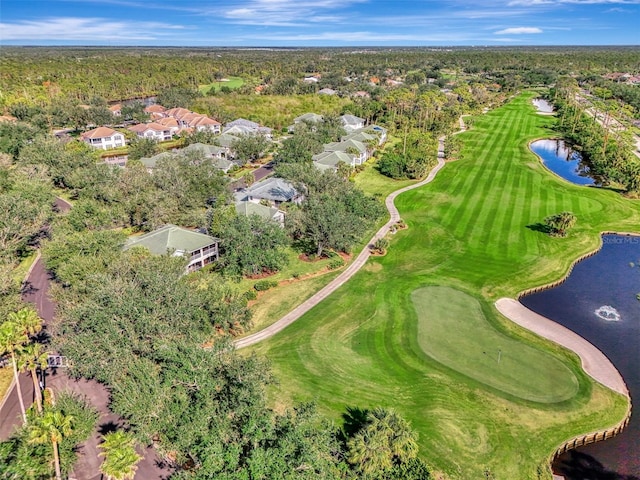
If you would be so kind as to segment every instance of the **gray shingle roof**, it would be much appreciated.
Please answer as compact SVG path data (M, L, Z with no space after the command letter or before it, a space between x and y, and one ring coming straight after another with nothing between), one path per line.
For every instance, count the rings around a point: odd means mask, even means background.
M250 197L264 199L279 202L284 202L289 201L296 197L297 193L293 185L280 178L271 177L254 184L246 189L245 190L246 197Z

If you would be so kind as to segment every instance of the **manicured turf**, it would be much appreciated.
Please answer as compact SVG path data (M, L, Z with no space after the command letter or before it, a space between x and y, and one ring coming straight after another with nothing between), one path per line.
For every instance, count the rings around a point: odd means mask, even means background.
M461 136L464 146L460 160L447 165L430 185L402 194L396 202L409 228L394 236L387 256L371 259L359 273L316 308L270 340L251 349L267 355L281 383L271 391L276 406L315 399L320 407L338 421L346 407L392 406L409 419L420 434L421 454L435 471L453 479L485 478L487 470L497 479L548 479L548 456L558 444L572 436L616 423L625 414L626 400L591 381L580 369L578 358L499 317L492 303L496 298L561 277L573 259L598 245L598 231L612 229L632 231L640 224L640 206L614 192L570 185L545 170L527 147L527 141L551 134L546 128L555 119L537 115L530 103L533 94L523 94L504 106L474 120L473 128ZM419 345L418 316L411 300L412 292L429 285L446 286L467 293L477 300L494 333L526 345L551 362L551 357L559 359L571 370L579 385L574 397L558 403L533 402L491 386L486 378L473 378L429 357ZM578 223L566 239L551 238L531 227L549 215L568 209L577 215ZM565 392L570 381L560 379L548 388Z
M468 294L448 287L431 286L417 289L410 295L418 317L418 344L425 353L442 364L489 386L523 399L546 403L556 403L573 397L579 388L576 377L564 363L547 353L531 347L498 331L489 324L479 302Z
M233 90L241 87L245 83L243 79L239 77L231 77L224 81L218 81L205 85L200 85L198 89L204 96L213 88L218 92L222 87L226 87Z

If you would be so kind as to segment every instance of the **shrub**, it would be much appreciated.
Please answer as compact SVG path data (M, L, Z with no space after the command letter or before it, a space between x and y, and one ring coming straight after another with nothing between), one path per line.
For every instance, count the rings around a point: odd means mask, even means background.
M274 280L260 280L254 284L254 289L257 291L264 291L277 286L278 282Z
M344 261L341 257L337 256L339 257L333 259L329 262L327 266L329 270L332 270L340 268L344 265Z
M376 240L374 244L373 245L373 251L380 254L384 254L389 245L389 241L385 238L381 238L377 240Z
M257 298L257 294L256 290L249 290L244 293L244 296L247 301L255 300Z

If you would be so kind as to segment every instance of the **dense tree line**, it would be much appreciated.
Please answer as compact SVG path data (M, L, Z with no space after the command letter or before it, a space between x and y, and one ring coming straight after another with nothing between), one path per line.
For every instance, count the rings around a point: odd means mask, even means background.
M605 183L613 182L622 185L631 195L637 195L640 190L640 159L632 154L633 148L629 129L615 127L612 114L617 105L615 101L609 102L597 102L591 105L582 105L578 99L578 85L574 78L564 78L559 80L557 86L551 90L550 95L558 110L558 127L564 137L578 150L589 164L593 173L602 178ZM587 114L586 108L591 110L591 115ZM594 117L597 110L598 120Z
M546 84L553 81L554 74L600 74L613 71L636 71L639 61L637 49L620 47L516 47L423 49L419 48L379 48L357 53L348 48L283 50L200 49L86 48L33 48L7 47L2 50L3 69L0 78L1 103L8 106L23 100L29 103L48 102L59 95L86 103L96 95L111 101L155 95L164 89L177 88L197 89L199 85L208 84L224 76L240 76L249 81L243 91L248 94L257 83L271 84L274 94L291 94L291 88L313 89L317 86L302 86L296 81L309 74L321 74L329 80L319 86L350 90L352 83L343 79L367 76L383 78L410 74L409 81L417 85L424 78L438 79L440 72L448 69L476 76L484 76L508 88L516 88L525 83Z

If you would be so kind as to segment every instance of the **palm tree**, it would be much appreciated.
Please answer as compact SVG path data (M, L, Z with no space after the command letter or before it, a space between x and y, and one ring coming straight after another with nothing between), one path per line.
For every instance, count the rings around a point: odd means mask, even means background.
M26 307L19 310L8 315L8 320L17 324L22 333L28 336L34 335L42 330L42 320L36 311L31 307Z
M391 468L395 464L403 463L417 456L418 449L417 442L417 434L413 432L408 422L392 409L376 408L367 414L367 424L348 441L348 461L355 465L358 470L367 475L382 472Z
M103 450L99 455L105 457L104 461L100 467L100 472L106 476L108 480L133 480L137 469L137 463L143 458L135 451L135 439L131 433L120 430L106 434L103 437L103 443L99 446Z
M31 425L29 431L29 443L42 444L51 442L53 451L56 480L62 480L58 446L62 439L70 435L72 431L72 427L73 417L65 415L61 412L57 411L48 410Z
M23 346L18 352L18 369L22 371L29 371L33 382L34 390L34 395L36 400L37 410L40 415L43 411L42 406L42 394L37 375L37 368L44 369L48 366L48 352L44 351L44 346L40 343L35 343L35 342Z
M545 219L545 224L549 229L551 235L555 235L563 237L565 236L568 229L575 225L577 218L573 213L569 212L563 212L558 214L550 216Z
M19 378L16 357L16 350L29 340L26 334L22 333L17 324L11 321L5 321L0 327L0 351L10 354L12 363L14 377L23 423L27 422L26 412Z

